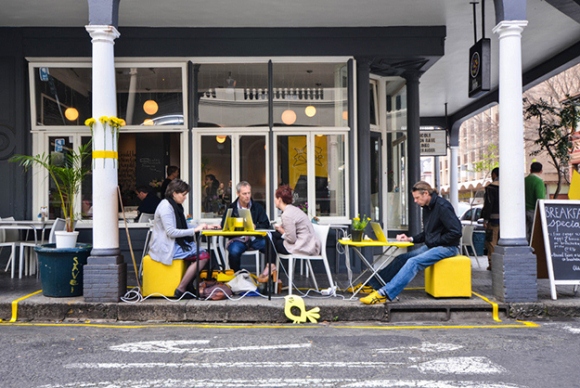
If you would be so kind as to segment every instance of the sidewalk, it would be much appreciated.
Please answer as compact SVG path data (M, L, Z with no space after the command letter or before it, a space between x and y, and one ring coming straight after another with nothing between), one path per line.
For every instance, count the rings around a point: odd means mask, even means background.
M513 318L528 320L573 317L580 317L580 291L574 296L573 286L557 287L558 299L554 301L550 296L549 280L538 279L538 299L537 303L509 304L496 301L492 294L491 272L478 267L472 258L472 298L437 299L425 294L423 273L419 275L400 296L399 301L388 304L387 309L382 305L365 306L358 301L358 296L349 301L351 294L341 292L335 297L313 296L317 293L309 293L310 297L304 297L306 308L320 307L320 322L402 322L474 320L493 323L493 303L497 303L498 319ZM284 298L276 294L270 299L259 297L246 297L240 300L209 301L187 300L178 301L161 298L149 298L143 301L111 303L85 303L84 297L66 298L48 298L39 293L17 302L17 322L33 321L38 322L149 322L228 323L288 323L284 310ZM34 276L12 280L9 273L0 272L0 318L4 322L10 321L13 316L13 301L40 290L40 281ZM340 287L347 288L346 274L336 276ZM135 284L135 275L132 271L128 275L128 284ZM299 286L307 284L308 279L297 275ZM319 275L317 279L322 282L324 277Z

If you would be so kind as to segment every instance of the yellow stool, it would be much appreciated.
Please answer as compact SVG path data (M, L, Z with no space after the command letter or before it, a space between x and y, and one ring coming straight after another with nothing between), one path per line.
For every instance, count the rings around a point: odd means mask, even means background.
M471 261L469 257L460 255L444 259L425 269L425 291L432 296L436 298L447 297L471 297L472 293L471 286Z
M174 295L175 290L181 281L185 272L186 264L184 260L174 260L171 265L166 265L156 261L152 260L150 256L146 255L143 259L143 279L142 284L143 286L142 295L147 296L155 293L170 297Z

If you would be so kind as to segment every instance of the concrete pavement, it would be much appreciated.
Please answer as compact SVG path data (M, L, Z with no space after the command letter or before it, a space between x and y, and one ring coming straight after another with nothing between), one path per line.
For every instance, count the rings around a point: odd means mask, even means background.
M124 300L118 303L86 303L83 297L67 298L53 298L42 296L40 282L34 275L20 279L11 279L9 273L1 272L0 277L0 317L4 323L11 320L18 322L34 321L39 322L183 322L212 323L289 323L284 312L284 298L275 294L270 300L264 297L247 297L240 299L217 301L184 300L180 301L162 298L148 298L141 300L136 292L129 292ZM494 319L514 318L528 320L574 317L580 317L580 293L574 294L574 286L558 286L558 300L551 300L548 279L538 279L538 301L534 303L504 303L496 301L491 292L491 273L478 267L472 258L472 286L473 294L471 298L457 298L435 299L425 293L423 273L419 275L400 296L399 301L388 304L386 310L384 305L363 306L356 297L350 300L351 294L341 292L335 297L324 297L312 292L305 298L306 308L320 307L320 322L409 322L471 320L494 322ZM340 287L347 288L346 275L342 274L336 276ZM132 272L128 274L128 284L136 284L135 276ZM300 285L305 286L310 280L297 276ZM321 282L323 276L317 276Z

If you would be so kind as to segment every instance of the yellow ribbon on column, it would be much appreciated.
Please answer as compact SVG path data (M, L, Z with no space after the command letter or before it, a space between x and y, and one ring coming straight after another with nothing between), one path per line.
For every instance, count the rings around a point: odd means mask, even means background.
M92 151L92 158L95 159L118 159L118 152L116 151L103 150L100 150L96 151Z

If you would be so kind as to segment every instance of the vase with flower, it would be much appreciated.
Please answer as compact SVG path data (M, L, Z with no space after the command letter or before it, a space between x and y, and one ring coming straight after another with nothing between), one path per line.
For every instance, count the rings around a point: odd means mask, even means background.
M371 219L365 215L361 219L360 214L352 219L351 228L351 237L352 241L358 241L358 242L362 241L364 231L368 223Z

